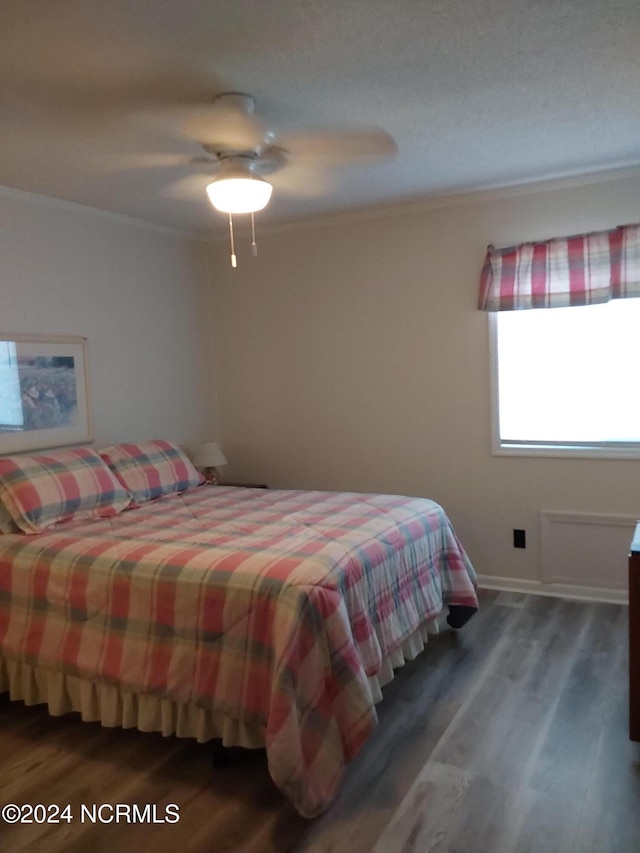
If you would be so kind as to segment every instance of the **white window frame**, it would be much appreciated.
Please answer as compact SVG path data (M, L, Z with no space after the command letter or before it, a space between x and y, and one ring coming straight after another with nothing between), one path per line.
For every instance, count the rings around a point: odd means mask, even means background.
M537 443L527 444L519 442L503 442L500 435L498 371L498 345L497 312L488 312L489 332L491 409L491 451L494 456L547 457L610 459L640 459L640 442L628 443L617 442L613 443ZM635 389L629 389L629 394L633 393Z

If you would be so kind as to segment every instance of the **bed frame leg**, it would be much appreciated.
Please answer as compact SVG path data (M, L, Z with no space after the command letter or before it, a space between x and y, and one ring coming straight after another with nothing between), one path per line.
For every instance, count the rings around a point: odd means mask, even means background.
M212 769L221 769L227 767L230 761L230 749L224 746L221 739L217 739L213 742L211 756L211 763Z
M477 608L471 606L459 605L449 605L449 614L446 621L452 628L457 629L462 628L471 618L477 611Z

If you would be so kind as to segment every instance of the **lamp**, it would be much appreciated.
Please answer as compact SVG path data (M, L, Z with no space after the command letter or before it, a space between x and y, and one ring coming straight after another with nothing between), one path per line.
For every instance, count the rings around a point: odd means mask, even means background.
M263 209L269 201L272 190L272 185L260 177L253 177L249 171L243 169L236 168L230 169L207 186L206 190L212 205L221 212L230 214L237 213L253 213Z
M216 469L227 464L227 460L218 444L212 441L201 443L194 456L194 465L201 469L207 483L213 485L219 484L219 477Z
M255 228L254 213L264 208L269 202L272 191L272 185L261 177L254 176L255 158L245 155L237 155L222 159L223 173L205 188L212 205L221 212L228 213L231 249L231 266L237 267L234 238L232 214L251 213L252 239L252 255L257 256L257 246L255 238Z

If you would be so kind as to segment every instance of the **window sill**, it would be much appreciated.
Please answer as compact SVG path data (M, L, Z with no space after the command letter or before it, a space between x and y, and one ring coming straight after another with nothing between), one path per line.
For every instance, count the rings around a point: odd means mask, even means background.
M633 447L628 446L616 447L609 447L593 445L545 445L533 444L527 445L495 444L492 448L492 455L497 456L540 457L552 458L556 457L565 458L611 459L626 460L640 460L640 445Z

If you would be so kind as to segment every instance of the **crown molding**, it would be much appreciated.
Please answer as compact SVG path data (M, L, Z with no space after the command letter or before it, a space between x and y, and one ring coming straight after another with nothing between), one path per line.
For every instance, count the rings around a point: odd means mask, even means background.
M117 212L109 211L83 204L0 185L0 198L4 198L32 203L41 206L59 210L64 210L108 221L135 227L154 232L199 242L211 242L206 236L195 231L191 232L141 219Z
M481 203L597 184L640 178L640 163L629 164L588 173L565 173L544 179L489 185L465 191L453 191L419 198L351 208L330 213L260 223L261 236L328 226L399 216ZM229 237L223 233L210 236L207 242L213 244L224 243ZM243 235L247 229L243 225L235 229Z
M259 227L261 236L400 216L529 195L602 183L627 180L640 177L640 164L635 162L586 173L582 172L564 173L542 179L488 185L468 190L458 190L408 199L351 207L328 213L266 221L260 220ZM0 198L16 199L60 210L65 210L180 238L216 246L229 240L226 228L185 230L82 204L0 185ZM235 232L244 235L249 231L248 226L238 223Z

